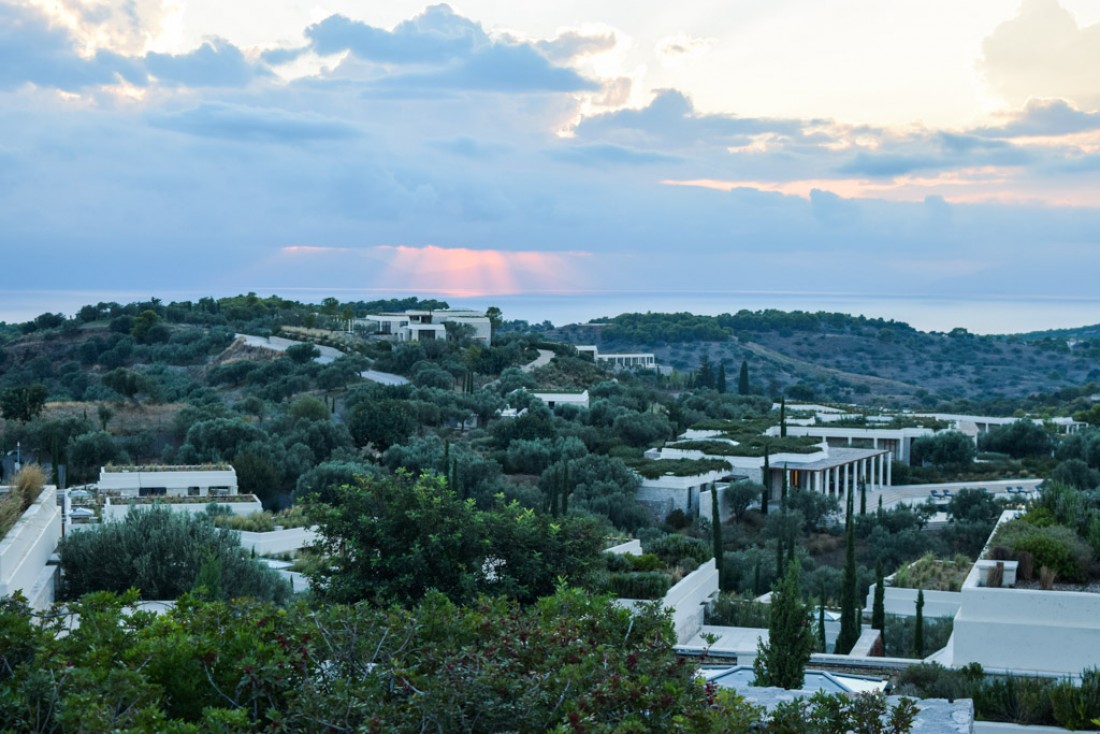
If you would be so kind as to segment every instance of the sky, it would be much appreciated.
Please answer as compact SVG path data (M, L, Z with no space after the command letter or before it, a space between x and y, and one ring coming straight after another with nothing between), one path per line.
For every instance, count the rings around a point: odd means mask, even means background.
M727 294L728 310L766 305L768 294L795 294L811 308L815 299L958 303L938 326L969 325L966 303L1010 304L985 330L1012 331L1034 303L1053 327L1100 321L1100 4L1092 0L722 0L558 0L551 2L366 3L349 0L11 0L0 3L0 243L5 285L0 285L0 318L41 306L25 293L313 293L442 295L460 299L629 294L639 309L674 310L679 294Z

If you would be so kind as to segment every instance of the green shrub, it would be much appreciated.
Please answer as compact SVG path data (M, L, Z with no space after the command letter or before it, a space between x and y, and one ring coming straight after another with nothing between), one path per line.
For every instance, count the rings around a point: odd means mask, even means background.
M1094 668L1085 670L1082 675L1082 681L1079 686L1067 681L1063 681L1052 687L1050 693L1054 717L1059 726L1073 730L1096 730L1100 728L1094 721L1100 716L1100 670Z
M241 547L236 533L217 529L208 515L180 513L154 506L148 509L133 509L120 521L110 522L66 536L59 546L62 576L61 597L73 599L98 590L122 593L131 588L137 588L143 599L160 600L174 599L193 589L204 562L216 562L221 589L207 589L212 598L248 596L266 600L285 601L290 597L290 586L275 571L256 561Z
M1046 567L1054 571L1059 579L1080 582L1086 580L1092 559L1092 549L1071 529L1061 525L1039 526L1018 520L1004 524L994 537L993 542L1010 548L1015 554L1028 553L1032 558L1033 567Z
M761 628L767 629L769 625L770 605L754 601L750 598L740 598L732 594L722 593L718 597L707 615L707 624L738 627Z
M667 534L652 541L644 547L645 552L657 555L664 563L670 566L679 564L683 558L694 558L698 564L712 558L712 549L710 543L701 539L678 534Z
M942 698L950 700L972 697L974 691L981 683L982 672L980 665L975 664L960 670L949 668L934 662L912 665L902 670L896 679L895 691L896 695L907 695L923 698Z
M608 590L621 598L636 599L660 599L666 594L671 585L670 579L667 574L658 572L641 572L637 573L613 573L608 576Z
M982 720L1008 722L1033 725L1056 725L1050 691L1054 684L1050 681L1043 679L1008 676L989 680L975 690L973 696L976 718Z

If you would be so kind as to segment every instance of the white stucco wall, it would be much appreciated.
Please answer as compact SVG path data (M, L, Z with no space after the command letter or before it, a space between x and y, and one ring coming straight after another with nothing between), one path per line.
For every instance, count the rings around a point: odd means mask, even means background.
M221 487L228 488L230 494L236 494L238 490L238 483L235 470L231 467L224 469L206 469L181 467L177 470L142 471L139 467L129 469L121 469L117 471L101 469L98 485L100 492L116 492L123 496L139 496L141 488L165 488L168 495L187 496L189 487L198 487L201 496L207 496L211 487Z
M706 603L718 593L719 575L713 558L702 564L668 591L663 600L663 606L672 608L672 619L676 633L677 644L683 644L689 641L701 628L704 620Z
M53 602L54 568L46 565L62 536L62 512L57 503L57 489L48 485L0 542L0 596L10 595L19 589L35 608L44 609Z
M260 532L240 531L240 541L242 547L261 556L277 555L285 553L293 553L315 542L318 537L317 532L311 528L304 528L300 527L266 532Z
M962 592L952 592L933 590L925 590L923 614L925 618L954 617L962 603ZM884 608L886 613L909 617L915 616L915 607L918 590L905 588L885 587L884 592ZM864 607L869 610L873 608L874 594L873 584L868 591Z
M210 502L180 503L172 503L168 501L159 501L155 503L136 503L132 504L114 503L108 497L103 508L102 517L104 522L122 519L129 512L131 507L141 510L157 506L180 512L185 512L193 514L205 512ZM228 508L234 515L247 515L263 511L263 506L254 496L251 501L216 502L217 506ZM237 494L238 498L245 497Z

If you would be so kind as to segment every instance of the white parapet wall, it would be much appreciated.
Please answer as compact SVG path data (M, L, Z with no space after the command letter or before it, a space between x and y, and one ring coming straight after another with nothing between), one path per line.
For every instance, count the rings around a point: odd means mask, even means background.
M962 604L962 593L933 590L925 590L923 614L925 618L954 617ZM915 616L916 608L917 589L886 587L884 591L884 611L888 614L909 617ZM874 587L872 584L866 596L865 609L873 609L874 595Z
M666 594L662 602L663 606L672 610L672 619L676 634L677 644L685 644L703 627L706 606L719 592L719 575L713 558L702 564L670 589Z
M148 503L140 502L128 503L107 498L103 510L102 518L104 522L122 519L133 508L138 511L156 506L179 512L185 512L194 514L206 512L208 505L212 503L216 504L220 507L228 508L231 513L237 515L248 515L263 511L263 507L259 500L252 495L235 495L232 502L225 498L221 498L227 501L218 501L214 498L205 498L200 502L187 503L171 502L169 498L159 499L155 502Z
M312 528L299 527L263 532L239 531L241 546L247 550L253 551L260 556L270 556L296 552L316 541L319 534Z
M1100 660L1100 593L987 587L979 585L983 570L975 563L962 587L962 603L954 621L952 665L958 667L978 661L985 669L1051 673L1077 677L1085 668L1096 666ZM1015 515L1014 511L1005 511L997 525L1008 521Z
M640 541L635 538L629 541L606 549L605 552L617 555L630 555L639 556L643 554L643 550Z
M52 486L47 486L0 542L0 597L20 591L35 609L46 609L54 601L55 567L47 565L50 557L55 551L62 535L62 512L57 503L57 489Z
M717 595L719 576L713 559L709 559L669 589L660 602L662 608L670 611L678 645L685 645L702 629L707 604ZM621 606L632 609L649 602L633 599L620 599L616 602Z

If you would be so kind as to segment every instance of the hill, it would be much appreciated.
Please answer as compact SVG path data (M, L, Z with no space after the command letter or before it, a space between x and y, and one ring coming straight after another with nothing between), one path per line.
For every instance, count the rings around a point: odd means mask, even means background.
M1100 379L1100 327L1010 335L976 335L959 328L948 333L922 332L902 322L832 313L787 312L772 310L710 316L687 314L625 314L556 330L552 335L574 343L596 342L602 351L643 351L655 353L662 364L682 373L697 369L705 357L714 365L722 364L733 380L743 359L748 363L754 392L774 396L782 393L801 400L822 399L928 408L968 402L1012 412L1020 398L1077 387Z

